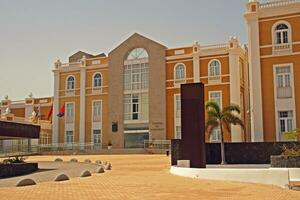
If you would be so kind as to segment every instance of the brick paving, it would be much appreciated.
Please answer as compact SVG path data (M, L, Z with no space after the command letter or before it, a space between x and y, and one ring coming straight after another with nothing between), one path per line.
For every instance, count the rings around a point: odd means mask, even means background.
M11 187L0 187L0 200L14 200L18 199L27 200L77 200L111 199L114 200L125 200L130 199L137 200L186 199L184 200L205 199L211 200L220 199L225 199L242 200L246 199L281 200L300 199L300 192L283 189L273 186L269 186L257 184L250 184L220 181L198 180L171 175L169 172L169 158L163 155L108 155L90 156L87 155L83 156L76 156L76 158L82 161L87 158L93 161L98 159L110 161L113 166L113 171L107 171L103 174L95 174L91 177L81 178L73 178L69 181L57 183L58 182L46 182L33 186L29 186L21 188ZM51 161L58 156L44 156L42 157L30 157L29 160L36 161ZM75 156L61 156L65 161Z

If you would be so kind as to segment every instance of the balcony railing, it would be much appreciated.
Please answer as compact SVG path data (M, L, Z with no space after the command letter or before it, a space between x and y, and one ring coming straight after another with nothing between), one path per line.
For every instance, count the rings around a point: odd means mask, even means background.
M222 43L224 44L219 44L211 45L201 46L200 48L201 50L205 50L218 49L229 48L229 44L227 43Z
M274 45L274 49L275 51L288 50L291 48L291 44L290 43L286 43L284 44L276 44Z
M221 81L221 76L209 76L208 79L208 83L210 84L214 84L222 82Z
M276 7L288 5L298 3L300 3L300 0L278 0L276 1L272 1L264 3L260 3L259 8L267 8Z

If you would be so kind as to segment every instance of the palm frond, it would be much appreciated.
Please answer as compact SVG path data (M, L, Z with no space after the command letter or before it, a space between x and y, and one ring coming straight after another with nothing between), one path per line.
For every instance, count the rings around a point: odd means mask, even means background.
M211 118L206 121L205 131L209 134L211 134L212 131L220 125L218 119L216 118Z
M208 119L209 118L213 118L213 117L218 119L221 117L217 114L220 114L215 111L217 110L209 109L207 112Z
M227 112L237 112L239 115L241 111L240 112L240 107L238 105L234 104L231 104L229 105L225 107L224 107L223 111L224 113Z
M206 102L205 106L206 110L214 110L219 116L221 112L220 106L214 101L211 101L211 100L207 102Z
M223 116L223 121L227 122L225 123L229 125L231 124L236 125L240 125L244 130L244 124L242 120L241 118L240 120L240 117L232 113L226 112L228 113L224 113Z

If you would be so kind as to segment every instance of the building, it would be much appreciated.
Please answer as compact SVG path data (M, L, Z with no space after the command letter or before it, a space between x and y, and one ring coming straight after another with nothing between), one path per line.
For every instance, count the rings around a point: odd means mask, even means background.
M254 141L279 141L284 140L282 133L299 127L300 119L300 86L300 82L297 78L300 72L300 0L285 0L262 2L255 0L248 0L244 17L248 27L248 46L241 46L236 37L231 37L226 43L205 46L196 42L184 47L171 48L136 33L110 51L108 55L103 54L93 55L80 51L70 56L67 63L55 62L53 71L54 77L54 98L36 99L30 97L21 103L11 101L6 99L1 102L1 110L3 114L8 106L16 119L20 117L28 120L32 111L45 100L45 105L41 107L41 123L43 119L43 113L49 111L53 103L53 126L43 133L40 143L47 144L51 140L53 144L88 144L105 146L112 142L113 147L124 148L143 147L144 140L169 140L175 138L181 138L181 118L180 85L186 83L194 83L201 82L205 84L205 101L214 100L222 107L232 103L239 105L241 109L241 116L245 125L245 129L235 126L231 126L231 133L225 131L225 140L229 142ZM220 140L219 129L215 129L207 141L216 142ZM59 118L55 115L65 108L65 115Z
M41 126L39 140L35 139L10 139L0 140L0 151L3 150L12 148L13 146L24 145L51 144L52 140L52 126L51 122L52 112L52 107L53 103L52 97L40 98L34 98L31 93L25 100L17 101L12 101L7 95L0 103L0 121L7 121L20 123L25 124L37 124ZM39 120L35 123L33 123L33 112L37 113Z
M279 141L284 140L282 133L289 131L300 126L300 79L298 78L300 74L300 0L292 0L270 1L262 3L255 0L251 0L247 5L245 17L248 28L248 36L249 52L250 74L251 108L252 123L251 134L252 141Z
M116 147L124 148L137 147L142 147L144 140L168 140L181 137L180 112L180 84L187 83L201 82L205 83L205 99L215 99L222 107L232 102L241 106L243 119L247 122L248 116L244 110L248 110L248 67L246 50L240 46L237 39L233 37L225 44L201 46L197 43L189 46L176 48L169 48L139 34L135 33L113 50L106 56L102 54L94 56L83 52L77 52L69 58L69 63L63 64L58 60L55 64L54 75L54 113L58 113L60 108L65 105L65 117L59 118L54 115L53 122L53 143L92 143L106 146L110 142ZM244 133L240 128L233 126L231 134L226 133L226 141L242 141L247 139ZM207 140L216 141L220 140L217 133Z

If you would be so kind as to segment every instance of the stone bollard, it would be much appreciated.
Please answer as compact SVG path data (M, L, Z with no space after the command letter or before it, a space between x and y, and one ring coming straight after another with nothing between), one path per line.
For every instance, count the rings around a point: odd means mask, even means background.
M97 167L98 168L94 171L97 173L104 173L105 171L103 166L101 166Z
M86 177L91 176L91 172L87 170L86 170L82 171L82 172L80 176L81 177Z
M69 161L72 162L77 162L79 161L75 158L73 158Z
M29 179L23 179L19 180L16 184L17 187L21 187L26 186L36 185L36 182L34 180L27 178Z
M53 161L56 162L63 162L63 159L59 158L57 158Z
M97 160L94 162L98 165L102 164L101 160Z
M59 174L59 176L58 174L54 180L54 181L58 181L57 182L69 180L69 177L67 175L63 174Z

